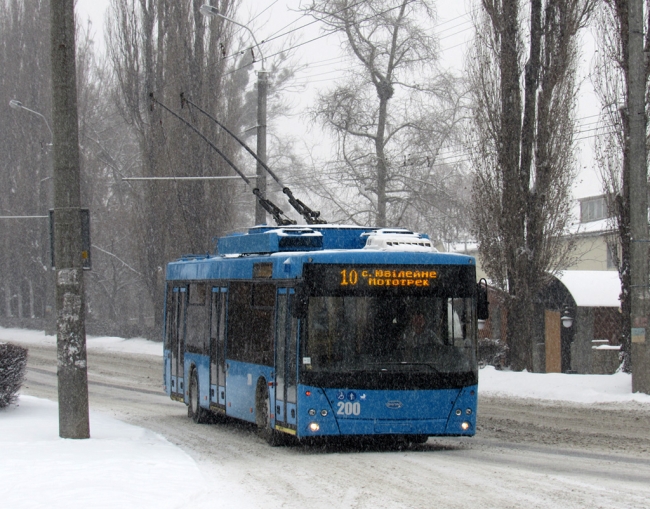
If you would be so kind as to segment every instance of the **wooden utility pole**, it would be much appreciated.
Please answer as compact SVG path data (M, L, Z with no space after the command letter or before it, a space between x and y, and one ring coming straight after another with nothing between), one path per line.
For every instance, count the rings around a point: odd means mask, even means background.
M630 178L629 192L631 241L630 264L631 286L631 315L632 329L631 333L632 347L631 351L632 391L650 393L650 358L648 345L650 302L648 271L648 198L646 152L645 81L644 35L643 0L628 0L629 37L628 42L629 53L628 68L629 76L627 96L628 97Z
M82 261L82 240L80 210L80 173L78 135L74 10L74 0L51 0L51 50L53 105L54 191L54 228L56 271L57 352L58 365L59 437L77 439L90 438L89 425L85 323L85 306Z

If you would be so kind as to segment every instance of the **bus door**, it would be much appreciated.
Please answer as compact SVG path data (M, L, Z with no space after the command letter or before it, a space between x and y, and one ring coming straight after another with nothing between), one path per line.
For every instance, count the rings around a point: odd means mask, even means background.
M294 296L294 289L286 288L279 288L277 298L276 329L276 378L275 401L274 405L276 426L287 426L291 429L295 429L296 422L297 374L297 318L293 317L290 309L291 305L291 300Z
M211 407L217 407L217 410L221 410L225 411L225 393L226 389L225 376L225 337L227 288L223 287L212 287L210 347L210 403Z
M183 400L184 398L184 361L185 339L185 324L187 293L187 287L174 287L172 293L172 303L171 310L172 314L171 323L171 339L170 343L171 357L171 396Z

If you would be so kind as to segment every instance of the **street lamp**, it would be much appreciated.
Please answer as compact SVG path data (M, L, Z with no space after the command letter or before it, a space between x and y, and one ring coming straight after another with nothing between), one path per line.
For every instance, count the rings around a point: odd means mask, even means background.
M267 125L267 105L268 83L268 74L265 68L265 62L262 50L255 37L253 32L249 27L221 14L216 7L205 4L200 7L200 13L207 17L218 17L246 29L250 34L260 54L262 67L258 74L257 133L257 155L262 162L266 164L267 158L267 135L266 131ZM263 166L258 160L256 169L257 183L257 187L264 198L266 195L266 174ZM255 224L262 224L266 223L266 212L258 200L255 207Z
M53 306L49 303L54 301L53 290L54 290L53 279L53 275L46 274L45 305L45 333L51 335L56 334L56 325L54 319ZM50 142L44 145L48 147L53 145L53 133L45 116L39 112L31 109L27 107L20 101L13 99L9 101L9 105L12 109L19 110L23 110L40 117L44 122L50 134ZM38 192L38 201L45 206L47 213L47 202L50 200L47 198L48 190L45 190L45 200L41 199L41 189L44 182L52 179L51 175L39 179ZM43 218L49 218L49 215L44 215ZM47 245L44 241L44 246Z
M20 101L13 99L9 101L9 105L12 109L19 110L23 110L35 115L39 116L44 122L49 132L51 137L50 142L45 144L46 148L53 145L53 133L47 120L45 116L39 112L31 109L27 107ZM39 202L43 202L40 198L40 186L46 181L51 179L53 177L50 175L40 179L39 184ZM51 173L46 171L43 173Z
M53 137L53 133L44 115L23 105L23 103L17 100L13 99L9 103L10 107L17 110L24 110L31 113L36 115L42 118L45 123L47 127L51 137L50 142L47 146L52 146Z
M569 306L565 306L564 310L561 317L561 320L563 327L567 328L571 328L573 324L574 319L571 313L571 308L570 310Z

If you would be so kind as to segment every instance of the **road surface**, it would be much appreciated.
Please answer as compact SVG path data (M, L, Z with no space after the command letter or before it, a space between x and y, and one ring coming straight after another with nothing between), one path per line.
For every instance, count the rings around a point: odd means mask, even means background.
M217 500L223 489L234 490L254 501L264 500L264 508L460 508L477 507L520 508L650 508L650 410L647 405L632 403L585 405L480 396L477 435L472 438L430 438L427 443L401 450L365 445L292 446L272 448L259 438L252 426L233 421L199 426L187 418L186 406L170 400L162 391L162 357L92 350L88 353L90 408L160 433L193 457L203 472L212 500ZM23 393L56 400L56 355L52 346L28 345L29 349L28 373ZM196 506L199 501L188 501L188 507Z

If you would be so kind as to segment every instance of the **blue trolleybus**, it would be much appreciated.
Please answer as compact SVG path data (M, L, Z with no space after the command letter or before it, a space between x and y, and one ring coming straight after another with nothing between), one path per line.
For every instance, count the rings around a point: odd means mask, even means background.
M186 256L167 265L164 346L164 385L171 398L188 405L188 414L197 422L205 421L214 413L254 423L270 444L277 444L290 434L298 439L329 436L392 435L415 443L425 441L430 436L470 436L475 434L477 402L477 306L487 299L476 281L474 257L436 252L427 236L405 230L322 225L281 227L257 226L247 232L218 239L216 255Z

